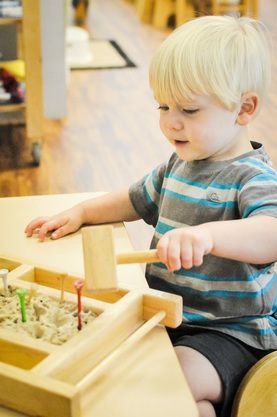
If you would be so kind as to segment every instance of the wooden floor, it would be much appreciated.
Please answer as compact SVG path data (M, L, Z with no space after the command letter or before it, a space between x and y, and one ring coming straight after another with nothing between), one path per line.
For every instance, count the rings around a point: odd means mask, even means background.
M137 67L116 70L78 71L71 72L71 76L68 94L68 116L64 122L46 121L41 165L36 168L31 166L30 145L24 140L24 128L7 129L0 129L0 197L14 196L82 192L103 190L108 191L128 186L170 155L171 149L159 131L157 107L148 85L148 65L153 52L170 31L165 32L156 30L150 25L141 24L131 3L125 0L92 0L87 22L87 26L93 38L115 39L128 56L136 63ZM275 49L273 53L273 81L269 101L251 127L251 136L265 144L275 166L277 166L277 55L276 49L277 33L276 17L277 13L277 0L260 0L260 18L268 27L273 37Z

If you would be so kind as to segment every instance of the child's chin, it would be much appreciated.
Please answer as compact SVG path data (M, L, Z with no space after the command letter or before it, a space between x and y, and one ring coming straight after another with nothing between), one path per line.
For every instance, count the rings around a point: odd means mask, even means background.
M190 153L186 152L181 152L177 150L176 149L176 153L180 159L181 159L188 162L191 161L193 161L195 159Z

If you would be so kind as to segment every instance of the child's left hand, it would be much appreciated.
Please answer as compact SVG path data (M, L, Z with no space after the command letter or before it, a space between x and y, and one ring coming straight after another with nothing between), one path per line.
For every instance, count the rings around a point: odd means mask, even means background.
M194 266L200 266L203 262L203 256L211 252L213 248L213 241L212 236L208 228L203 225L186 227L175 229L166 233L159 241L157 245L158 255L162 263L165 263L170 271L178 270L182 267L186 269L190 269Z

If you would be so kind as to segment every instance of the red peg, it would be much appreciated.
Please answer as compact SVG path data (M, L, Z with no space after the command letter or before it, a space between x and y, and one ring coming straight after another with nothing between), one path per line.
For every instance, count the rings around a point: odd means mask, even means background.
M81 297L81 292L84 285L84 281L82 280L78 280L74 282L74 286L77 292L78 302L78 327L77 327L79 331L82 329L82 319L81 314L82 310Z

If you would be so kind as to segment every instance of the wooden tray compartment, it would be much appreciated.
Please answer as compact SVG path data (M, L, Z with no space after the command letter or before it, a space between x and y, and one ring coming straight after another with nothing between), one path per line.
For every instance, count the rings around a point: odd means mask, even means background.
M17 277L21 280L33 283L53 289L60 290L62 285L62 281L63 279L64 291L70 293L76 293L74 286L74 282L78 279L84 279L81 277L77 277L63 272L50 270L44 268L38 267L34 267L29 265L25 265L24 269L18 271L18 275L12 275L11 278ZM93 294L87 290L85 286L83 287L82 294L83 296L89 298L102 301L108 303L115 303L121 298L128 293L128 290L120 289L116 291Z
M123 353L128 351L139 339L156 325L160 323L176 328L182 320L182 301L181 297L152 290L141 291L120 289L114 293L100 293L96 297L83 288L83 305L93 310L99 316L61 346L54 346L46 342L3 330L0 331L0 403L8 407L25 413L31 416L54 417L82 417L87 415L86 405L90 402L97 379L108 372L110 366L114 366ZM9 269L8 284L29 289L33 283L37 284L38 293L45 294L52 297L60 298L61 283L64 278L64 301L76 302L77 298L73 284L75 280L81 278L68 275L60 272L48 270L8 259L0 258L3 266Z
M1 257L0 258L0 269L9 269L7 270L11 271L20 266L22 264L18 261Z
M15 334L15 332L4 329L0 329L0 362L8 364L13 365L22 369L31 369L39 363L57 348L53 345L51 345L42 341L36 341L36 346L34 349L34 339L20 335Z

